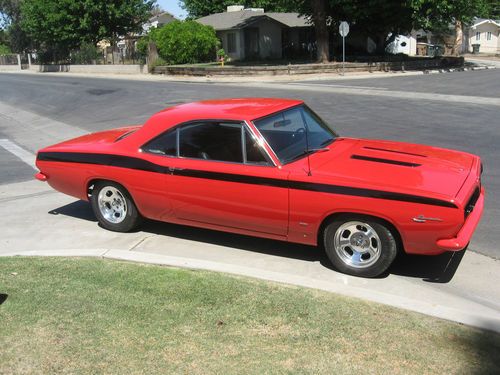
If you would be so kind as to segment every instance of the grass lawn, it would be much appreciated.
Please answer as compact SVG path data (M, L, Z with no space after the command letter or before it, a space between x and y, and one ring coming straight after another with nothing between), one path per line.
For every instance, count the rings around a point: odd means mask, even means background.
M121 373L185 373L192 374L221 373L295 373L452 374L500 374L500 335L381 305L318 291L214 273L95 259L33 258L0 258L0 374L40 373Z

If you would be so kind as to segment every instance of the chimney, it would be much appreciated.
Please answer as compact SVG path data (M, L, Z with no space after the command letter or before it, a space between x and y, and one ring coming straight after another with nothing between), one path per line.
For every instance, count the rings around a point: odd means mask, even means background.
M242 5L229 5L231 6L227 6L227 12L235 12L244 10L244 6Z

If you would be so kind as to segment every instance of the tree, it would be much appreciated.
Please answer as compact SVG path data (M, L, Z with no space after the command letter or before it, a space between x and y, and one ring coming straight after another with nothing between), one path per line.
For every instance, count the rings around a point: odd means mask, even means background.
M0 26L4 26L6 33L5 33L7 40L2 43L9 45L12 50L16 52L23 52L30 48L30 41L26 34L22 29L20 24L21 22L21 0L0 0Z
M102 0L76 0L76 2L82 2L84 12L81 17L81 26L85 34L83 39L87 41L94 42L104 39L111 39L131 33L142 31L142 25L150 18L152 10L156 0L120 0L116 1ZM51 0L55 2L60 0Z
M420 22L425 29L431 29L447 27L451 23L454 25L455 33L454 43L452 53L456 55L460 54L460 48L463 38L463 24L469 24L476 17L488 16L492 9L492 2L488 0L415 0L421 4Z
M329 33L327 25L327 5L325 0L311 0L311 14L315 29L317 50L317 62L325 63L329 61Z
M11 52L10 48L7 45L0 43L0 56L3 55L10 54Z
M36 47L42 51L51 51L54 59L63 59L67 57L72 49L76 49L83 43L89 43L96 44L99 40L107 39L114 42L118 36L140 31L143 23L148 19L155 0L118 0L114 1L104 0L30 0L21 2L21 27L31 39Z
M181 64L211 61L215 58L215 54L219 41L215 34L215 30L210 26L203 25L195 21L187 20L189 21L174 21L158 29L152 29L150 33L150 37L156 44L160 57L170 64Z
M497 20L500 19L500 2L497 0L488 0L488 16L489 18Z
M292 12L296 11L296 0L289 1L283 0L244 0L240 1L230 0L182 0L181 3L182 8L186 10L190 18L199 18L211 14L225 12L228 6L237 4L243 6L246 8L264 8L266 12Z

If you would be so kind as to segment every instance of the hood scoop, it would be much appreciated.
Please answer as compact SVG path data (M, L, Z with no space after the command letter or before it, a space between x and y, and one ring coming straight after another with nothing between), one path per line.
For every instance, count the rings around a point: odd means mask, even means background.
M362 160L373 162L389 164L402 166L411 167L417 167L421 166L421 164L415 163L396 160L365 156L361 155L359 155L353 154L355 155L351 155L351 159ZM369 147L365 147L363 148L367 148Z
M394 153L406 155L422 157L428 157L425 155L401 151L388 149L374 147L366 146L361 147L364 149L380 151Z

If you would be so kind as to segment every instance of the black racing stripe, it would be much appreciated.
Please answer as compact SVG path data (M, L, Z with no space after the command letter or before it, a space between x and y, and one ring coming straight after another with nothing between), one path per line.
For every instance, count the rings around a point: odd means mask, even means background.
M389 200L402 201L422 204L446 207L457 208L455 204L451 202L438 199L408 194L391 192L379 190L351 187L346 186L296 181L292 181L262 177L198 170L164 167L139 158L117 155L85 153L55 152L40 152L37 156L38 160L44 161L65 162L104 165L133 169L166 174L171 173L179 176L259 185L293 189L300 190L321 192L333 194L355 196Z
M379 158L360 155L355 154L350 157L353 159L362 160L381 163L397 165L411 167L416 167L421 166L421 164L408 162L401 161L390 159Z
M392 150L381 148L367 146L363 146L364 149L375 150L393 153L403 154L408 155L422 157L428 157L425 155L401 151L396 150Z
M164 167L139 158L117 155L108 154L86 153L60 152L40 152L37 156L37 160L46 161L79 163L84 164L92 164L103 165L126 168L159 173L168 173L169 171L168 167Z
M175 169L174 174L179 176L190 177L214 180L233 182L268 186L277 187L287 188L290 186L290 182L287 180L276 179L264 177L242 175L198 170L184 169Z
M322 192L334 194L345 195L358 196L379 199L392 200L416 203L453 208L458 208L454 203L438 199L414 195L371 189L360 188L337 185L304 182L294 181L290 181L290 188L301 190L306 190Z

